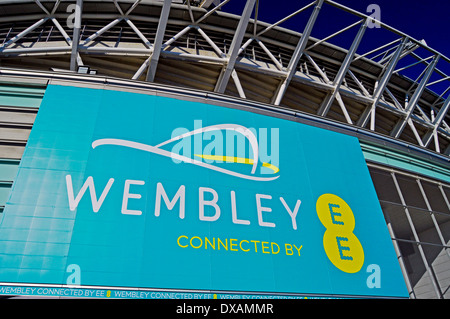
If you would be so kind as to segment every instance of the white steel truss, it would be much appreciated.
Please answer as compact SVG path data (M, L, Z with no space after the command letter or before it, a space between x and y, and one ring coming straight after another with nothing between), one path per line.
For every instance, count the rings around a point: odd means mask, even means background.
M68 70L74 72L87 61L101 57L133 57L139 64L127 65L125 61L122 66L133 80L158 81L158 71L162 61L184 61L207 66L216 73L210 91L227 94L235 90L237 97L249 99L267 99L267 103L277 106L292 107L301 111L304 103L309 104L320 95L320 102L311 113L404 140L445 155L450 154L450 127L446 121L450 104L450 76L440 69L442 64L449 65L450 59L419 41L377 20L383 29L396 35L397 39L361 54L357 51L369 23L373 18L330 0L315 0L307 3L274 24L263 23L257 14L262 1L246 0L242 14L238 17L221 12L231 0L200 2L199 6L194 6L194 2L129 0L96 1L92 0L55 1L33 0L21 2L36 5L36 11L26 15L16 12L0 16L0 67L9 66L15 58L29 57L30 61L54 55L68 57ZM323 6L332 6L356 17L356 21L324 38L316 39L311 36L318 17ZM338 58L322 54L319 48L328 48L328 41L356 27L361 26L350 48L335 51ZM289 19L302 16L307 22L296 43L279 42L274 35L286 33L280 26ZM302 102L292 102L292 95L297 86L310 88L312 97ZM35 34L50 23L61 37L54 41L50 32L45 43ZM123 23L135 35L136 40L123 40L120 33L114 32ZM425 65L418 79L404 79L403 72ZM67 10L69 4L75 4L73 28L69 28L66 23L72 13ZM186 41L190 41L195 34L194 43L201 41L201 49L190 49ZM417 60L405 66L397 67L398 63L407 57ZM258 96L249 88L259 85L264 88L271 85L271 89L259 89ZM0 1L0 7L8 9L9 1ZM417 53L420 48L429 54L424 58ZM226 26L216 23L217 19L227 20ZM438 92L430 89L445 86ZM369 66L367 71L360 65ZM385 121L389 116L391 125ZM378 72L369 72L374 67ZM100 9L94 12L95 5Z

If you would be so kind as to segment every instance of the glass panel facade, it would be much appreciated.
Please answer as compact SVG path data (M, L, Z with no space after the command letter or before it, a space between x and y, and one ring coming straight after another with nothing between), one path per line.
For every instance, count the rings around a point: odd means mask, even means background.
M403 271L405 280L410 291L410 297L420 299L450 299L450 207L449 203L450 185L421 176L369 163L369 168L392 239L398 255L399 261Z

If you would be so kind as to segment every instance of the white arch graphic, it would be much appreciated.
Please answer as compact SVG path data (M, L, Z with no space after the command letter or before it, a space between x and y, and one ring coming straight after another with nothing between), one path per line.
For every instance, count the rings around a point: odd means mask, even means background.
M238 173L230 170L219 167L180 155L160 148L160 147L177 140L200 133L217 130L230 130L238 132L244 135L249 141L253 151L253 161L251 174L255 174L258 162L259 154L259 149L256 137L249 129L243 126L235 124L220 124L201 128L182 134L163 142L155 146L145 144L121 139L108 138L95 140L92 144L93 149L102 145L113 145L127 147L145 151L180 160L184 162L189 163L229 175L245 179L257 181L271 181L276 179L280 176L266 177L260 177Z

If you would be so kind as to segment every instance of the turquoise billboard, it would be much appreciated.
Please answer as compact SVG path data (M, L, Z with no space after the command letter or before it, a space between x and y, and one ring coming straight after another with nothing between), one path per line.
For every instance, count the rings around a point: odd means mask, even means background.
M0 223L0 281L8 291L24 290L29 284L57 287L136 289L157 289L168 291L234 292L240 294L387 297L409 297L372 182L357 138L287 120L242 110L159 96L109 90L48 85Z

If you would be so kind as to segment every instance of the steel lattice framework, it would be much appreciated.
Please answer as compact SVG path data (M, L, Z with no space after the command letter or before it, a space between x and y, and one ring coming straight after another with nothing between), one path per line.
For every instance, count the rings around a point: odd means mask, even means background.
M159 83L219 93L313 114L405 141L444 155L450 155L450 129L447 115L450 104L450 77L443 70L449 67L450 59L419 41L373 18L332 1L315 0L275 23L269 24L258 20L258 7L262 1L247 0L240 16L222 12L222 7L232 0L177 1L119 0L103 1L87 0L57 1L29 0L0 1L0 69L21 68L59 72L76 72L79 66L88 65L102 75L133 80ZM353 20L349 25L322 39L313 38L311 34L322 11L328 5L349 15ZM362 54L358 50L370 23L375 22L395 39ZM335 37L356 29L357 33L350 47L345 49L328 43ZM280 27L282 23L298 15L306 22L303 31L299 33ZM408 78L404 73L413 68L421 68L417 79ZM409 59L415 60L401 67L399 62Z

